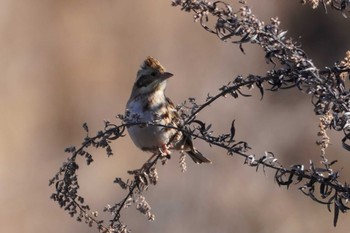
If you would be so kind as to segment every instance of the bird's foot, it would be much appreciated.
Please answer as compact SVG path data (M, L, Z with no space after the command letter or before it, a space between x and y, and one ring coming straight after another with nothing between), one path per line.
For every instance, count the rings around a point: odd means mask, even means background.
M168 146L165 144L163 144L159 149L159 151L161 154L163 156L169 159L170 159L171 151L170 151Z

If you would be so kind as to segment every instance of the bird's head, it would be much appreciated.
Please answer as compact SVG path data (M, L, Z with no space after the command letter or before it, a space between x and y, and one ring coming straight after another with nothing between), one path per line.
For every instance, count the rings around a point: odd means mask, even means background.
M137 72L137 76L133 89L133 94L135 95L151 93L157 91L164 91L166 86L166 80L172 76L174 75L170 73L165 71L165 68L161 65L159 61L154 58L149 56L146 59L142 64L139 71Z

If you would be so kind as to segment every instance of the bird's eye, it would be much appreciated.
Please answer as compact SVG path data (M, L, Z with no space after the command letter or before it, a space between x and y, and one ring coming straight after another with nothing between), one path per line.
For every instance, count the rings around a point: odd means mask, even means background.
M154 70L151 74L151 76L156 76L157 72L155 71Z

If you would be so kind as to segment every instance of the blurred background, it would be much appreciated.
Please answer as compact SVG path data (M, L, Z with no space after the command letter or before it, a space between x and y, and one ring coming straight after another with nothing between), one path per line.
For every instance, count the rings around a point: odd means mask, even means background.
M63 152L66 147L80 144L85 136L81 125L87 121L92 134L103 127L103 120L117 121L114 116L123 112L139 66L146 56L151 55L159 59L166 68L176 75L168 81L167 95L177 104L189 97L194 97L200 102L204 101L208 93L215 94L221 86L234 79L236 75L263 74L273 66L265 64L264 53L256 46L245 46L246 56L241 53L238 46L222 42L193 22L192 15L170 6L170 1L150 0L145 1L95 0L25 1L1 0L0 5L0 152L0 232L58 232L96 232L96 228L89 228L85 223L78 223L49 198L54 188L48 186L48 181L57 171L68 155ZM187 173L181 173L178 157L175 153L167 165L158 167L159 183L145 194L157 219L151 223L133 207L125 211L124 223L135 232L243 232L247 233L344 232L350 228L349 215L341 215L336 229L332 225L333 213L329 213L326 207L311 201L293 186L288 190L278 187L274 181L272 172L264 173L244 165L242 157L228 157L224 151L210 147L197 140L195 145L213 161L212 165L195 165L188 158ZM312 158L318 165L320 151L316 145L318 126L318 117L314 115L309 96L294 89L266 94L262 102L257 91L253 97L236 99L228 98L217 102L201 114L199 118L212 123L216 133L228 132L232 119L236 119L236 139L248 141L253 149L251 153L262 154L266 151L274 152L282 164L307 163ZM266 0L250 0L253 11L261 19L267 21L272 17L279 17L282 28L288 29L288 35L299 41L317 66L330 66L336 61L342 59L350 43L349 22L340 13L330 10L326 15L323 9L313 10L296 1ZM149 155L137 150L127 135L113 143L114 156L108 159L103 151L93 151L95 162L88 167L82 164L78 174L81 184L81 193L94 210L102 211L103 206L119 201L124 194L112 181L118 176L127 178L126 171L140 167ZM332 131L332 144L329 150L329 160L338 159L344 180L350 181L350 155L341 148L341 134Z

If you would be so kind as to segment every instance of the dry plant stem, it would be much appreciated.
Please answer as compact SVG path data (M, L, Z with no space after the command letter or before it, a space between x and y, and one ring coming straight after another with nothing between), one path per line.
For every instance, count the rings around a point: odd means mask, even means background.
M166 128L171 128L179 130L187 133L194 137L221 148L227 150L227 152L233 153L241 156L247 159L252 155L244 153L236 150L232 150L232 148L223 144L215 142L216 141L208 141L208 139L198 134L192 133L189 132L183 129L165 125L162 125L149 123L149 125L158 126L160 126ZM303 179L314 180L312 179L318 178L317 177L303 173L298 174L295 170L290 170L285 168L281 165L277 163L277 161L273 163L262 161L264 160L256 160L256 163L269 168L276 170L276 173L282 170L284 175L291 174L293 173L296 176L298 176ZM350 191L348 187L343 186L339 186L339 184L334 184L324 180L317 180L316 182L322 183L328 185L336 190L340 192L346 192L350 194L349 191ZM139 123L141 125L145 123Z
M120 220L121 215L120 214L121 211L125 206L126 201L134 194L134 192L138 187L138 183L135 182L129 189L129 191L126 197L124 198L116 212L116 213L113 219L111 220L110 227L112 227L114 226L115 222L119 222ZM148 161L144 164L140 170L141 173L145 172L148 173L152 167L156 165L157 161L162 157L162 154L160 152L157 156L153 157L153 160Z
M340 175L339 171L334 171L333 166L336 161L329 161L326 157L326 136L323 142L321 162L321 167L317 167L311 160L306 169L304 165L297 164L286 167L282 166L271 152L267 152L262 156L258 156L247 153L250 149L247 142L236 141L234 124L231 125L230 133L214 136L210 129L211 125L199 120L197 116L202 110L208 107L221 97L230 96L234 98L251 96L241 93L240 87L257 87L262 97L265 90L278 91L282 89L295 87L312 96L315 114L323 116L329 115L324 129L333 129L344 132L343 147L350 152L350 146L346 143L350 138L350 91L346 90L344 82L349 76L349 65L350 55L341 63L336 63L330 68L318 69L294 41L285 39L286 32L280 29L278 19L272 19L270 24L266 25L252 14L251 9L244 4L237 12L233 12L232 7L221 1L172 0L174 6L180 6L182 10L194 13L195 18L205 30L214 34L223 41L238 44L243 53L243 43L258 44L265 52L266 61L275 65L265 76L251 75L245 78L239 76L233 81L219 89L219 93L214 96L208 96L207 100L201 105L197 104L193 98L190 102L189 113L182 111L183 125L176 129L212 145L225 149L228 155L236 154L245 158L244 163L256 168L265 167L276 170L275 179L278 185L288 187L292 184L301 184L300 190L318 203L326 204L330 211L333 205L334 215L334 226L337 222L339 213L348 211L347 202L350 198L350 189L347 183L343 184L338 181ZM121 212L128 204L129 200L143 193L146 189L141 177L143 175L150 177L151 170L155 168L157 161L163 158L160 154L148 161L139 169L128 173L135 175L130 182L125 182L118 178L118 183L122 189L128 189L126 197L112 207L110 212L114 215L107 227L92 214L88 205L84 205L84 198L78 195L79 186L76 172L79 168L76 160L78 155L85 158L88 166L93 160L92 156L86 149L92 147L105 149L108 156L113 155L110 144L124 135L125 127L140 125L148 125L161 126L165 128L175 128L167 125L159 125L152 122L125 122L124 118L120 115L121 125L116 125L106 121L104 129L95 136L90 138L87 124L82 127L88 133L80 148L70 147L65 150L72 155L67 162L63 164L58 173L50 181L50 185L56 184L56 190L50 197L73 216L79 213L85 217L85 221L90 225L96 223L100 231L124 233L129 232L121 221ZM216 20L211 29L207 24L210 18ZM269 86L270 88L263 87L263 84ZM332 2L346 2L341 0ZM277 64L280 68L276 69Z
M252 81L248 80L238 84L234 84L234 85L228 88L214 96L209 98L204 104L200 105L200 107L196 110L185 120L184 125L186 125L192 121L194 118L195 120L196 115L205 108L209 106L218 99L222 97L224 97L230 93L238 90L242 87L255 84L256 80ZM263 82L268 80L272 78L270 77L263 77L265 78L260 78L259 82L260 81Z
M326 13L327 13L327 6L331 6L331 9L336 10L341 12L346 19L348 17L346 13L350 12L349 11L350 1L348 0L302 0L301 3L304 4L308 4L314 9L316 9L319 5L321 3Z
M335 63L334 67L319 70L307 56L305 52L294 42L290 39L286 39L286 32L279 28L280 23L277 18L271 19L271 23L266 25L254 15L249 7L243 4L241 8L235 13L231 6L221 1L216 1L212 2L206 1L180 0L173 0L173 6L180 6L183 11L190 12L194 12L194 17L205 30L216 35L223 41L238 44L244 53L242 45L248 43L257 44L264 49L266 61L275 64L276 60L282 68L270 70L266 73L272 78L268 81L272 84L271 90L276 91L280 89L296 87L305 92L312 95L317 102L315 104L315 111L317 115L322 115L331 110L334 115L340 116L334 118L338 120L337 125L331 127L339 131L343 130L342 125L349 125L345 123L350 120L349 114L350 103L347 99L350 95L348 91L344 89L345 85L341 75L349 72L349 68L340 63ZM343 140L345 141L350 140L350 134L344 131L346 136ZM208 21L217 21L212 26L208 26ZM237 37L242 39L235 40ZM350 131L349 126L346 130Z
M277 176L280 178L284 175L292 174L301 179L305 179L314 180L313 182L319 182L323 184L333 188L339 192L349 192L348 188L336 185L326 180L320 179L320 177L309 175L300 171L304 170L287 169L280 166L275 166L277 163L270 164L269 160L264 161L257 158L256 163L261 164L265 167L273 168L277 170L276 174L282 170L282 175ZM262 81L262 80L267 81L272 77L268 77L264 78L258 78L246 81L242 81L238 84L236 84L231 87L225 89L213 97L210 97L207 102L203 104L196 110L187 118L186 124L197 123L196 116L199 112L219 98L234 93L239 90L240 87L253 85L257 80ZM138 123L117 125L113 125L115 128L108 129L104 132L98 134L97 136L90 138L83 143L83 144L78 150L74 152L70 160L71 162L75 162L76 157L78 154L81 155L81 151L86 147L87 147L98 139L103 138L107 135L111 138L119 138L115 135L121 136L124 131L125 127L133 125L142 125L146 124L153 125L157 125L150 122L140 122ZM186 133L190 134L195 137L203 140L213 145L226 149L229 153L233 153L238 154L245 157L246 161L251 155L246 154L237 149L228 146L223 143L219 143L215 141L209 139L197 133L188 132ZM129 190L129 192L126 198L124 198L116 212L115 216L111 222L111 227L113 227L114 223L119 222L121 217L120 213L125 204L129 197L131 197L137 186L137 183L134 183ZM74 204L83 212L86 214L88 213L72 198ZM157 157L151 164L148 168L152 167L160 157ZM96 223L100 223L92 217L90 218ZM99 226L102 229L108 229L105 227ZM177 130L184 130L182 127ZM163 125L165 128L170 126ZM290 182L291 180L287 181Z

